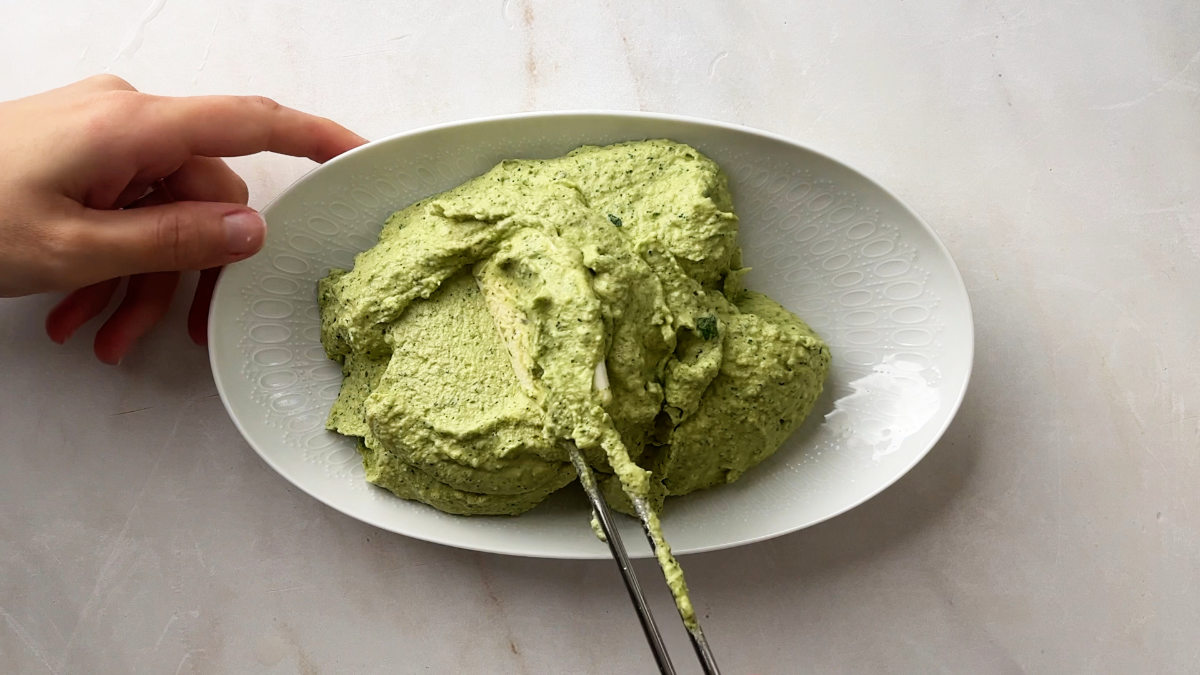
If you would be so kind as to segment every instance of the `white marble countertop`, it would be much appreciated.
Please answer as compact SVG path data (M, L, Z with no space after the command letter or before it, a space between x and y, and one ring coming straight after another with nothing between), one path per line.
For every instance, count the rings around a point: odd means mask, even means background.
M325 3L127 0L10 6L0 27L0 99L21 96L106 70L156 94L257 93L334 118L369 137L447 121L513 111L576 108L640 109L698 115L778 132L843 159L895 191L938 231L956 258L974 303L977 335L975 375L961 412L936 449L896 486L844 516L778 540L684 559L712 643L728 673L850 672L1194 672L1200 658L1200 39L1200 6L1193 1L1061 3L988 2L837 3L835 8L757 1L668 3L525 0ZM652 672L652 661L612 563L532 560L461 551L379 531L326 508L273 473L239 437L216 396L204 351L187 343L179 311L118 369L94 361L86 333L62 348L43 337L42 320L54 297L0 302L0 672L219 672ZM234 161L260 207L309 167L302 160L258 156ZM684 672L694 672L683 631L663 620ZM653 595L660 617L671 617L664 591Z

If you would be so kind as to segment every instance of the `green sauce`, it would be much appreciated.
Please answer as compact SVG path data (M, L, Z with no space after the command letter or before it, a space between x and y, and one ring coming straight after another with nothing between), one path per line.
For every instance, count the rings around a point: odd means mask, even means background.
M683 577L656 523L663 499L730 482L774 452L811 409L820 392L831 360L827 346L802 321L765 296L743 290L736 217L725 177L715 163L686 145L660 140L581 148L559 159L507 161L461 186L398 211L386 221L376 246L358 255L352 270L333 270L319 285L323 343L328 355L342 364L345 378L327 428L358 439L368 480L399 495L456 514L520 514L577 478L563 444L573 443L581 450L613 507L631 514L635 497L646 501L661 564L684 620L695 621Z

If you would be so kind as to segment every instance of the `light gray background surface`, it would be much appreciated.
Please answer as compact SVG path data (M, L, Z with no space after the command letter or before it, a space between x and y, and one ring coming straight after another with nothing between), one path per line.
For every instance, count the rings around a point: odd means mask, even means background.
M957 420L927 459L887 492L843 517L778 540L683 560L712 644L728 673L851 672L1195 672L1200 659L1200 6L1192 0L1145 2L913 2L841 3L584 1L392 2L326 3L127 1L6 4L0 30L0 99L14 98L107 70L158 94L253 93L326 115L372 138L433 123L524 110L610 108L693 114L779 132L857 166L907 201L942 236L960 265L975 307L977 341L974 380ZM529 560L460 551L378 531L326 508L276 476L240 438L218 401L204 351L186 342L180 309L119 368L92 359L88 329L63 348L43 337L42 322L52 296L0 301L0 671L33 673L652 672L652 662L612 563ZM260 207L309 167L302 160L258 156L234 161ZM683 671L694 672L683 630L663 620ZM667 594L655 584L652 601L661 618L671 618ZM652 561L637 566L652 581Z

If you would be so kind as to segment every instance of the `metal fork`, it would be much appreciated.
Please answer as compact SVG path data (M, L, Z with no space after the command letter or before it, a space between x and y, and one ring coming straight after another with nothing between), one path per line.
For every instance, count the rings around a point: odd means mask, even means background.
M593 474L577 447L569 443L569 453L613 557L616 562L660 671L665 674L674 675L675 670L650 609L646 602L636 575L633 569L610 510L600 490ZM697 619L694 626L686 626L695 651L705 675L718 675L719 670ZM643 529L653 550L658 547L651 535L647 518L650 509L644 499L636 497L633 500L635 509L641 518Z

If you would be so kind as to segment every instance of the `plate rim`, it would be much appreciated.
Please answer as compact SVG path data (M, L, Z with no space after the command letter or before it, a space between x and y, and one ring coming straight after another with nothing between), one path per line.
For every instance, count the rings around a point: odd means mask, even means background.
M965 368L961 385L955 392L947 414L922 451L890 479L862 497L831 513L775 532L713 544L675 550L676 555L690 555L749 545L785 536L836 518L868 502L909 474L941 440L959 413L973 375L975 344L974 310L962 273L948 248L933 228L900 197L854 165L781 134L744 125L694 116L668 113L597 109L566 109L500 114L438 123L398 132L367 142L307 171L272 198L259 212L265 218L285 196L311 180L324 168L348 161L351 157L403 139L448 129L524 119L605 117L685 123L755 136L803 150L855 174L895 202L930 238L937 250L949 264L952 282L961 290L964 303L966 340L963 346ZM500 546L470 544L449 538L404 531L375 517L350 513L291 478L253 439L235 412L227 394L227 388L218 366L221 357L216 350L215 316L218 305L217 300L226 273L223 268L215 284L206 329L210 369L223 407L243 439L267 465L290 484L326 506L348 517L386 531L440 545L487 553L542 559L603 559L611 557L606 548L599 546L594 554L584 551L562 553L536 552ZM635 549L629 555L634 558L650 558L652 553Z

